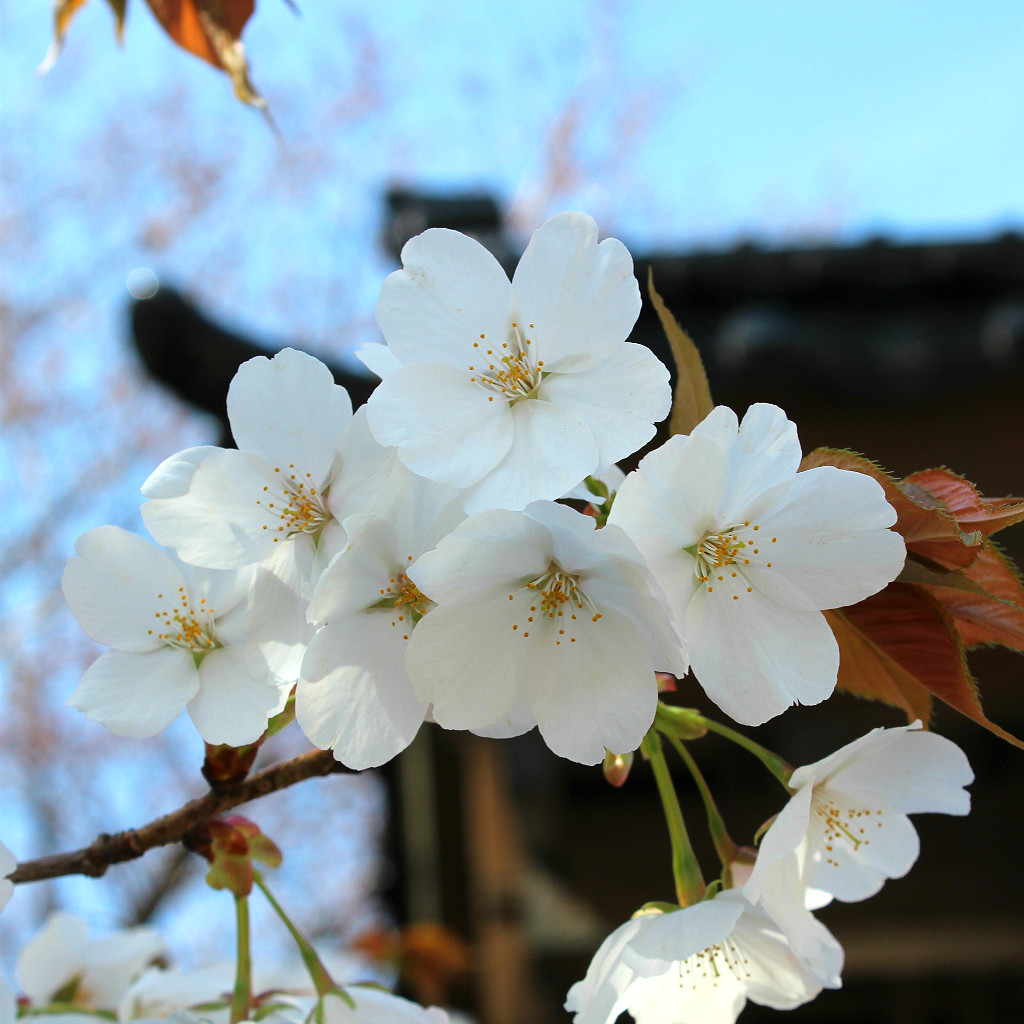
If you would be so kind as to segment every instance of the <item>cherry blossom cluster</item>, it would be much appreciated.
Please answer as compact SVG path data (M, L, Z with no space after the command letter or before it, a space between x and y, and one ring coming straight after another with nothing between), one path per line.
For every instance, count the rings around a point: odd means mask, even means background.
M537 726L554 752L587 764L637 748L655 718L657 670L683 675L690 666L712 700L741 724L761 724L794 703L815 704L832 694L839 650L820 610L857 602L886 585L901 569L906 551L880 486L862 474L825 467L798 474L801 449L793 423L776 406L756 405L742 419L720 406L688 436L676 436L646 457L615 491L605 526L557 499L581 494L649 440L670 406L669 372L647 348L626 341L640 310L640 297L629 252L582 214L562 214L536 231L511 281L485 247L456 231L431 229L406 244L402 269L384 281L376 316L387 341L361 353L382 380L366 407L353 414L349 397L320 362L293 349L243 364L228 391L228 416L238 450L198 447L171 456L144 483L143 522L165 551L112 526L86 533L64 575L64 594L87 634L111 648L89 671L69 702L121 735L149 736L164 728L185 706L206 742L238 745L256 741L296 684L296 718L310 739L356 769L382 764L409 744L427 714L442 727L511 736Z
M511 280L484 246L457 232L435 228L411 240L381 290L376 316L386 343L365 347L359 355L382 382L359 411L320 361L291 349L241 365L228 393L228 415L237 450L197 447L172 455L144 482L142 518L158 545L110 525L82 535L64 574L63 594L85 632L110 649L91 666L68 702L121 736L150 737L186 709L207 744L255 743L293 695L296 721L310 741L354 770L381 765L408 747L424 721L500 739L537 729L555 754L589 765L639 749L655 768L677 857L676 904L651 903L609 936L565 1004L579 1024L612 1024L625 1009L641 1024L734 1021L747 1000L788 1009L841 982L842 948L811 912L831 899L860 900L907 871L917 857L917 836L906 815L922 811L967 814L970 768L954 744L916 727L875 731L812 766L775 771L791 795L755 850L721 844L722 881L705 888L672 807L660 735L679 747L706 718L661 704L656 673L694 674L710 701L740 725L760 725L795 704L820 704L836 687L840 648L822 612L863 601L899 576L907 553L882 487L868 475L827 466L798 472L802 455L795 425L774 405L756 404L741 417L725 406L649 453L625 477L616 465L645 447L672 406L668 369L646 348L627 341L642 305L631 256L617 239L601 240L589 216L559 214L536 231ZM435 1020L396 1012L386 1020Z

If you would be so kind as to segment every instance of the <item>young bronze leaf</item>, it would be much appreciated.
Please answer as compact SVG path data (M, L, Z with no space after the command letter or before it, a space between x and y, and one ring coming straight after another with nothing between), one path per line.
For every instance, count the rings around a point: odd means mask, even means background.
M955 625L965 646L972 647L984 644L999 644L1018 651L1024 651L1024 585L1008 558L989 541L973 564L965 571L965 575L978 590L973 591L929 585L929 590L953 617Z
M823 612L839 644L840 666L837 687L862 697L879 701L901 709L910 721L921 719L927 727L930 720L931 695L921 683L853 624L840 610Z
M922 496L924 504L905 491L897 480L871 460L848 451L825 448L819 448L807 454L800 465L802 470L825 465L865 473L879 482L885 492L885 497L898 513L894 529L903 536L909 552L947 569L962 569L970 565L980 552L981 537L966 534L944 508L934 506Z
M669 423L670 435L687 434L711 412L713 403L705 370L698 349L669 310L655 288L653 280L653 272L649 267L648 280L648 292L670 345L677 372L677 381Z
M932 469L915 473L907 478L906 484L919 489L932 497L953 516L964 531L978 531L984 538L1008 526L1024 521L1024 499L1013 497L989 499L980 496L973 484L949 470L943 469Z
M107 0L108 4L115 15L116 23L116 35L118 43L123 43L125 17L126 15L127 0Z
M265 107L265 102L252 85L248 77L248 67L240 36L254 9L255 0L146 0L158 21L179 46L227 73L232 80L236 96L242 101L258 107Z
M951 616L939 601L921 587L896 582L859 604L825 613L840 645L840 669L837 687L895 705L916 718L931 694L1007 741L1024 748L1021 741L987 719L982 710L975 682L967 667L962 644Z
M56 0L53 13L54 21L54 36L49 51L37 70L42 74L50 70L58 58L61 51L66 33L71 22L78 10L84 6L87 0ZM107 0L116 17L116 31L118 42L122 42L126 0Z

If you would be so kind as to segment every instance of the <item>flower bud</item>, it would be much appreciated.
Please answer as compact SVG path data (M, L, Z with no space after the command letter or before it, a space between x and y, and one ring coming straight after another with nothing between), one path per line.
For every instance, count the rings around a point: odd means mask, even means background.
M741 888L750 876L757 856L757 848L752 846L738 846L736 850L735 856L725 867L723 871L723 880L725 888Z
M624 754L614 754L608 750L603 763L603 772L608 782L617 787L622 787L629 775L634 756L632 752Z

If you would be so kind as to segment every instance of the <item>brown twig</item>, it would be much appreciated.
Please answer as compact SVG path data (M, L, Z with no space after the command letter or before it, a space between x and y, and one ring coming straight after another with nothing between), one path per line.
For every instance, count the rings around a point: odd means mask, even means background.
M111 835L102 833L90 845L77 850L22 862L8 878L15 883L30 882L74 874L101 877L110 865L137 858L152 848L181 841L186 834L216 815L252 800L288 787L309 778L349 770L335 760L331 751L313 750L268 768L219 794L212 791L141 827Z

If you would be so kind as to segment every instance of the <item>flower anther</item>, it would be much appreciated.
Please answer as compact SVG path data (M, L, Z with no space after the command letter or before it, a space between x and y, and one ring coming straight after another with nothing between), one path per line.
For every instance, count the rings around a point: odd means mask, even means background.
M392 627L398 628L400 624L407 630L418 622L434 604L420 591L404 572L399 571L389 579L388 583L380 589L381 600L371 607L393 611L391 623ZM408 640L409 634L406 630L401 639ZM411 554L406 560L412 561Z
M327 488L318 491L310 472L305 473L303 479L294 464L290 464L284 472L281 467L274 466L275 482L280 481L277 490L271 490L270 485L264 485L262 497L255 503L273 512L281 524L275 528L266 524L261 528L288 537L301 533L309 534L317 540L325 524L333 517L327 505ZM273 539L276 544L282 538L275 535Z
M530 602L522 637L528 638L535 619L540 618L540 627L545 627L543 635L554 640L556 645L561 645L563 639L573 643L577 642L576 629L572 624L580 621L577 613L595 623L602 618L594 603L581 588L579 575L564 571L553 561L548 569L531 582L520 593L520 597L526 597ZM519 621L515 621L512 626L513 632L520 629ZM509 594L510 600L515 600L516 594ZM556 621L545 624L545 619ZM557 633L553 631L553 626L557 626Z
M486 358L486 369L481 368L483 363L470 365L468 370L473 371L470 381L479 385L494 396L501 396L512 405L524 399L537 397L536 392L543 378L543 361L537 360L537 348L529 349L535 339L526 338L522 326L516 322L511 322L507 341L502 343L500 351L482 347L486 344L486 333L480 334L483 344L474 341L474 349L479 349L481 356ZM530 324L529 329L534 330L534 325Z
M215 612L207 603L206 598L201 598L198 607L193 604L183 584L173 598L166 598L163 592L157 594L157 600L163 603L163 607L154 612L154 617L158 620L157 629L162 631L148 630L148 634L163 642L167 646L189 650L198 657L221 646L214 632Z
M773 564L764 557L762 549L767 544L777 544L777 536L767 540L759 535L760 526L747 521L717 532L712 531L706 532L700 541L691 548L684 549L695 558L694 572L699 583L704 585L707 593L714 593L716 583L729 583L729 592L734 600L738 600L743 593L754 593L753 579L748 576L746 567L753 566L757 569L771 569ZM738 580L747 585L742 589L736 589L731 580Z

